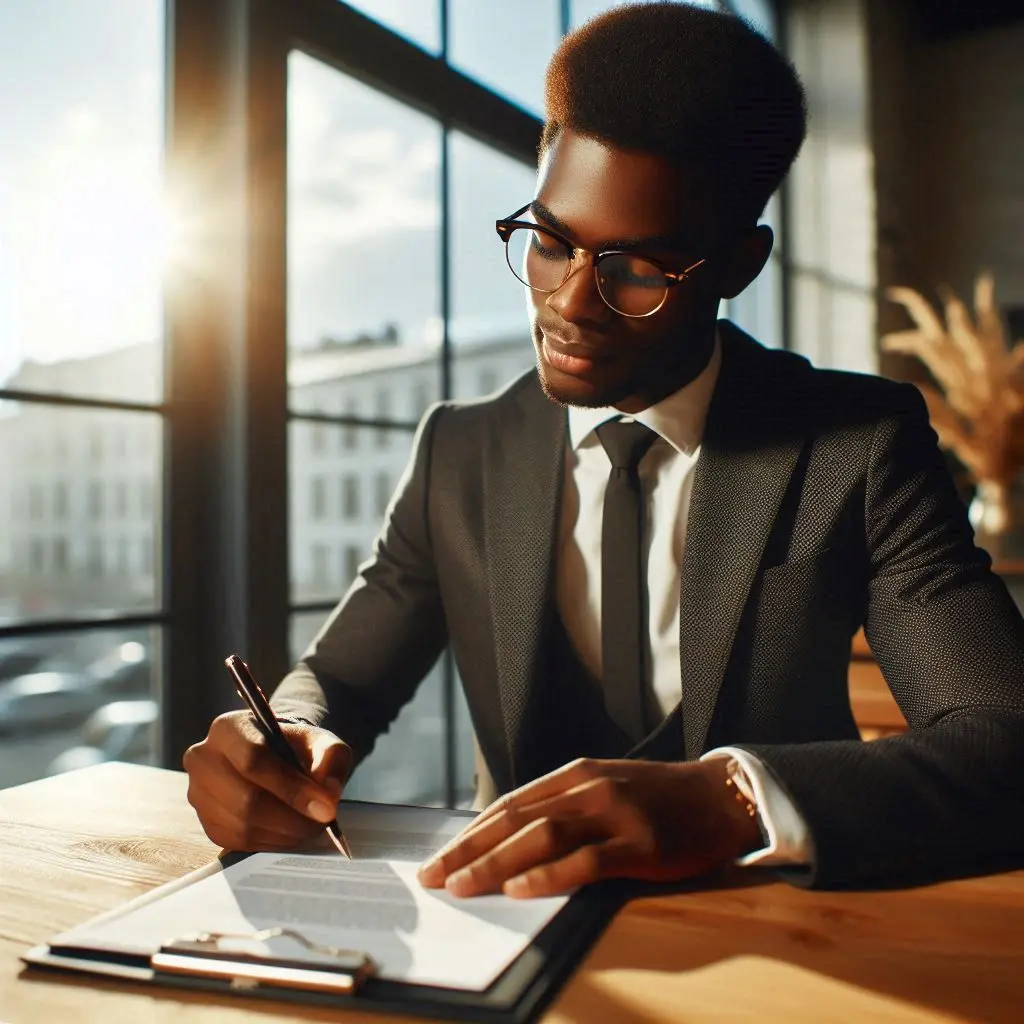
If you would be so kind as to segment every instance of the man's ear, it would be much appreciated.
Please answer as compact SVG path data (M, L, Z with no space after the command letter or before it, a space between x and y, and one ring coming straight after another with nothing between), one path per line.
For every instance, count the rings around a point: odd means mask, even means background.
M773 247L774 235L772 229L767 225L761 224L746 233L736 244L719 280L722 298L731 299L744 290L760 273L767 261Z

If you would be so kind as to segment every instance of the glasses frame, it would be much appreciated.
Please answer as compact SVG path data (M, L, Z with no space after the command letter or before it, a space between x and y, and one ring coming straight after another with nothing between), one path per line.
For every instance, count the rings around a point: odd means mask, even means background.
M495 221L495 228L505 247L506 262L516 279L532 290L541 294L553 294L563 286L574 271L574 261L578 254L590 255L593 275L598 293L607 307L620 316L636 319L652 316L663 308L671 289L687 279L691 273L706 262L706 256L682 270L674 270L664 265L664 261L630 250L594 250L574 245L559 232L535 221L518 220L533 205L529 202L508 217ZM648 313L633 314L621 311L609 301L602 291L598 268L602 259L618 255L634 256L658 268L666 277L664 292L658 304ZM551 289L538 288L522 280L513 266L509 250L509 240L516 229L539 229L565 246L569 254L565 274L557 286Z

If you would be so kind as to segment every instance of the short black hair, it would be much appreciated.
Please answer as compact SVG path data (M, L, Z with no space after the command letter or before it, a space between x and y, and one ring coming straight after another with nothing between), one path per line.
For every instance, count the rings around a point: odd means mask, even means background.
M735 16L674 1L622 5L589 21L564 38L549 63L546 78L546 121L540 145L541 155L564 127L616 147L650 153L704 171L715 185L720 208L729 223L744 226L755 222L792 164L806 134L806 100L801 82L790 62L750 25Z

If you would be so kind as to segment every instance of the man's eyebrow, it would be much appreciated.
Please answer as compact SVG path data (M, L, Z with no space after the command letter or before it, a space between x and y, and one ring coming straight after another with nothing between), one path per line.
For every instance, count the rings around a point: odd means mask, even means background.
M636 236L607 240L597 247L598 251L623 250L654 250L658 249L685 250L689 248L685 239L677 235L654 235L650 236ZM569 241L573 241L573 231L536 198L530 205L531 211L536 218L566 236Z

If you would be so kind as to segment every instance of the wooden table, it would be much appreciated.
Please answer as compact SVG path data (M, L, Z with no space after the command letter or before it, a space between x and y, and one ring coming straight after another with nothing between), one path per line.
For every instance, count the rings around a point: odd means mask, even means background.
M553 1024L656 1024L660 1021L758 1020L767 1021L1020 1022L1024 1017L1024 871L894 893L810 893L777 881L769 872L738 872L735 887L635 900L619 914L544 1017ZM395 1019L271 1004L242 998L159 992L144 986L27 970L17 958L27 947L210 860L215 853L186 802L182 773L120 764L106 764L0 792L0 1023L15 1024L218 1024Z

